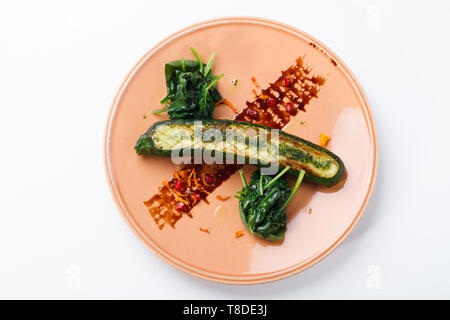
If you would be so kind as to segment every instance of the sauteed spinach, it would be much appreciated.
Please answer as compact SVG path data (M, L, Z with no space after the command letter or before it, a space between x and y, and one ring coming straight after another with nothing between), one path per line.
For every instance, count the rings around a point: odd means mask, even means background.
M284 238L287 220L286 213L286 208L301 184L305 171L301 169L292 193L284 175L291 167L287 167L276 175L272 176L261 174L259 169L252 173L250 184L248 186L242 171L239 171L243 184L243 188L238 194L240 215L243 222L252 234L265 239L274 240L280 240Z
M160 103L167 106L162 109L153 111L153 114L168 112L170 119L212 119L212 114L215 108L216 103L223 99L217 88L217 81L223 77L223 75L214 75L211 69L214 62L215 53L212 54L207 64L204 64L196 51L192 47L191 49L198 61L181 59L165 64L165 74L167 89L167 96Z

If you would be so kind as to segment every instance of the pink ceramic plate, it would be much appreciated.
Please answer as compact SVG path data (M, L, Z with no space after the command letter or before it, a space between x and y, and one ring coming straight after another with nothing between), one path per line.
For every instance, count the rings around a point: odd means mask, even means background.
M377 161L377 145L374 125L367 101L358 83L339 58L317 40L296 29L276 22L253 18L226 18L201 23L184 29L164 40L148 52L131 71L116 96L107 125L105 154L108 179L118 207L133 231L158 255L179 269L202 278L226 283L243 284L267 282L283 278L301 271L320 261L342 242L359 220L367 204L375 180ZM183 217L174 228L166 226L160 231L143 202L156 193L161 182L170 180L176 167L170 162L170 158L147 158L137 156L133 148L138 137L155 121L167 119L166 115L153 116L151 111L159 106L160 99L165 96L164 64L181 58L194 59L189 47L194 47L205 62L214 50L217 54L213 70L215 74L226 74L219 84L219 91L240 110L253 96L252 75L263 89L301 56L314 74L321 75L326 79L317 96L306 107L306 112L298 113L284 130L319 144L320 132L332 136L327 148L339 155L346 165L347 177L340 185L330 189L304 183L288 208L288 228L284 242L264 241L249 234L239 218L237 198L220 202L215 196L232 196L241 186L239 175L234 175L208 197L210 204L202 203L192 209L193 218ZM215 117L233 119L233 113L225 106L218 106ZM244 236L236 239L235 234L239 230L244 230ZM232 79L239 79L237 87L231 84ZM246 167L247 178L254 168ZM210 233L201 232L199 228L209 229Z

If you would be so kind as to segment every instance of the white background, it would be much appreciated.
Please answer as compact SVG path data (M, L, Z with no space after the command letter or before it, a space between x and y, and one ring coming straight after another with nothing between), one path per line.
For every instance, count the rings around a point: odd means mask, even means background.
M446 1L179 1L32 1L1 1L0 6L0 279L0 298L253 298L307 299L319 298L450 298L450 185L450 134L450 47L448 35L450 28L450 3ZM331 48L349 66L361 83L370 101L378 133L380 158L377 184L367 211L354 231L330 256L309 270L285 280L262 285L236 286L217 284L195 278L175 269L159 259L133 235L124 222L114 204L106 182L103 163L103 143L106 118L114 96L125 76L141 56L161 39L186 26L207 19L234 15L260 16L290 24L314 36Z

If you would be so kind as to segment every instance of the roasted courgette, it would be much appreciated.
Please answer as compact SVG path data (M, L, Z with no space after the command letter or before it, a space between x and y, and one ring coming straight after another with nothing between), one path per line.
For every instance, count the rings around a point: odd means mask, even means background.
M308 181L319 184L329 186L335 185L340 179L344 171L344 164L340 158L328 150L313 143L282 131L278 131L278 148L274 148L276 135L271 128L260 125L230 120L204 120L200 122L192 120L168 120L154 123L138 140L135 147L136 152L140 155L149 155L170 156L173 151L186 150L197 150L208 151L213 156L221 155L224 159L230 155L242 162L262 166L268 166L278 161L279 165L283 167L291 166L290 173L297 174L300 169L306 170L305 177ZM258 143L255 143L255 136L259 137ZM234 137L229 140L225 137Z

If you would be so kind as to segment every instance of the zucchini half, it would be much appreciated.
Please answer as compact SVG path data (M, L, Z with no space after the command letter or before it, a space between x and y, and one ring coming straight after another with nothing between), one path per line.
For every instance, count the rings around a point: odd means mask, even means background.
M230 164L230 155L237 164L252 164L258 166L270 166L277 162L282 167L291 166L290 173L297 175L300 168L306 171L305 177L308 181L322 185L331 186L338 183L344 171L344 164L339 157L326 149L308 141L282 131L271 131L274 129L264 126L250 123L231 120L168 120L154 123L138 140L135 147L137 154L146 155L171 156L173 152L178 153L182 150L189 151L190 156L193 150L201 150L204 156L206 151L211 157L224 159L223 163Z

